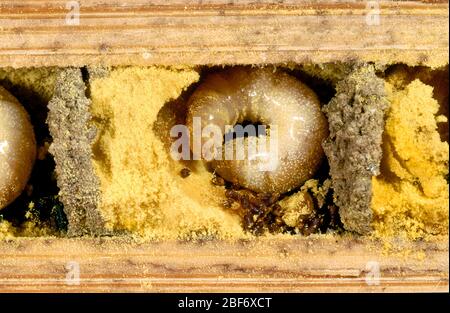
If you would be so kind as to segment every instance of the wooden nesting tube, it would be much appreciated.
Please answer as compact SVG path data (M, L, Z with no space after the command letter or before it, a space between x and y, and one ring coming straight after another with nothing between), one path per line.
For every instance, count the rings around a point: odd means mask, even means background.
M78 0L79 6L67 6L67 0L59 0L48 3L42 0L30 0L25 3L12 0L3 0L0 9L0 66L69 66L134 64L138 65L221 64L257 64L291 62L296 63L312 62L318 63L359 59L367 61L386 63L398 62L436 66L448 63L448 0L396 1L379 1L379 8L370 9L365 2L348 1L248 0L176 0L168 2L163 0L137 0L127 1L127 5L118 5L120 1L101 1ZM379 24L373 14L379 14Z
M381 255L379 244L367 240L349 237L341 238L298 237L294 239L250 241L193 243L189 242L173 242L132 244L122 239L25 239L8 242L0 242L0 292L122 292L126 291L145 292L219 292L224 291L247 292L439 292L448 291L448 242L428 244L422 243L409 248L423 249L427 255L427 260ZM79 284L71 282L68 274L76 266L80 266ZM380 277L375 279L369 274L379 265Z
M388 63L402 62L413 65L439 66L448 63L448 1L380 1L380 25L369 25L366 18L370 12L365 3L347 2L301 2L288 0L275 4L265 1L201 1L179 0L174 2L134 0L123 6L106 1L80 1L80 24L76 25L65 20L73 8L66 8L66 1L54 1L50 4L40 0L20 2L5 0L0 7L0 67L113 65L242 64L328 62L357 60ZM448 237L439 242L410 244L402 248L423 251L426 256L425 261L417 258L382 254L382 244L363 237L311 237L304 238L226 242L172 242L137 244L122 238L82 238L60 239L29 238L0 241L0 291L13 292L53 291L58 292L83 291L315 291L321 292L336 291L449 291ZM80 284L66 280L72 263L80 266ZM380 280L371 280L370 270L379 265Z

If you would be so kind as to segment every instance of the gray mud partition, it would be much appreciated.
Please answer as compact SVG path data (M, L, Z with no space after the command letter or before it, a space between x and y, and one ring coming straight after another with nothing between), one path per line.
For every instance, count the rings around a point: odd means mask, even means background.
M55 87L55 93L48 106L49 110L47 121L53 141L50 147L50 152L54 155L58 180L59 193L69 222L68 236L93 235L99 235L104 233L104 222L97 208L100 196L99 183L92 164L92 142L95 138L95 130L90 124L90 101L86 96L86 86L83 80L81 70L77 68L68 68L60 70Z
M369 65L355 67L353 71L336 85L336 95L323 109L327 116L329 124L330 136L322 145L329 161L332 186L334 190L334 202L339 208L340 217L345 229L361 234L366 234L371 231L372 213L371 207L372 189L371 181L372 177L378 175L382 154L381 142L384 125L384 114L388 106L385 89L384 80L376 76L374 67Z

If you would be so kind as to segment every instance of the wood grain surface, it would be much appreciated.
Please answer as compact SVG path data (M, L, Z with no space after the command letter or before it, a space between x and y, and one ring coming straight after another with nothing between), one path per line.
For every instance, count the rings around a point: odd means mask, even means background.
M251 0L183 0L173 1L151 0L110 1L102 0L56 1L34 0L19 1L13 0L2 0L0 4L0 66L81 66L89 64L120 65L138 64L143 65L152 64L175 65L185 64L286 63L346 61L356 59L386 63L400 62L438 66L448 62L448 1L303 1L283 0L277 1ZM374 15L379 15L379 24L373 21ZM73 23L77 16L79 11L79 25Z
M282 292L400 292L449 291L448 241L404 245L402 255L382 253L382 243L351 237L318 237L229 242L185 242L135 243L125 238L101 239L23 239L0 242L0 292L121 292L125 291L172 292L218 292L222 291L251 292L277 291ZM72 274L79 267L79 282ZM376 276L378 266L380 275Z

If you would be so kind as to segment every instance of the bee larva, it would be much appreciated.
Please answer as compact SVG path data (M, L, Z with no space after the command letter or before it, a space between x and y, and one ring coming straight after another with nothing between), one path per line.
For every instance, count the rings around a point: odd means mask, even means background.
M316 94L307 86L295 78L283 72L274 72L268 69L254 69L243 67L234 68L207 76L204 81L194 92L188 101L187 125L192 135L196 117L201 123L201 130L210 125L220 129L225 135L228 127L247 121L267 125L269 132L265 135L270 137L273 126L277 128L277 155L270 158L271 167L267 170L261 170L262 162L268 162L259 158L252 158L246 149L246 159L215 158L209 162L215 172L228 181L257 192L284 193L298 187L313 175L318 168L324 155L321 144L328 134L328 125ZM239 140L244 143L244 147L258 146L262 136L248 136L244 138L236 138L224 142L221 151L233 150ZM257 157L263 155L258 150Z
M11 95L4 88L0 87L0 209L4 208L15 200L23 191L29 179L35 159L36 153L36 145L33 128L30 121L28 114L19 102Z

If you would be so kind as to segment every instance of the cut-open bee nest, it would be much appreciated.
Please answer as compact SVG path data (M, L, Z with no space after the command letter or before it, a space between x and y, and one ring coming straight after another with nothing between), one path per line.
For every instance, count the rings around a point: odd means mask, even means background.
M386 66L363 63L328 63L284 66L187 67L116 67L0 69L0 84L20 102L30 115L37 141L37 160L27 186L18 198L0 211L0 234L26 235L112 235L131 234L148 239L233 239L275 234L290 236L332 232L338 235L347 231L362 235L395 236L400 235L413 240L436 235L447 235L448 229L448 68L409 67L401 64ZM236 83L237 78L245 80L255 74L255 90L250 90L250 100L259 103L261 97L272 97L270 86L283 88L292 83L293 88L306 88L316 95L318 110L326 119L327 127L322 139L315 130L304 138L311 139L316 134L320 141L311 157L322 155L315 169L301 177L299 168L312 164L309 159L270 182L286 182L286 188L259 188L258 176L244 179L236 177L235 163L212 164L201 159L174 160L171 149L178 138L171 133L175 125L187 125L196 99L206 98L221 101L219 115L235 109L222 95L248 88ZM262 104L250 106L253 111L244 116L249 124L263 124ZM286 102L266 109L275 120L288 111ZM292 141L283 141L283 148L290 153L297 137ZM200 94L206 85L217 89L216 94ZM192 145L187 154L192 157Z

